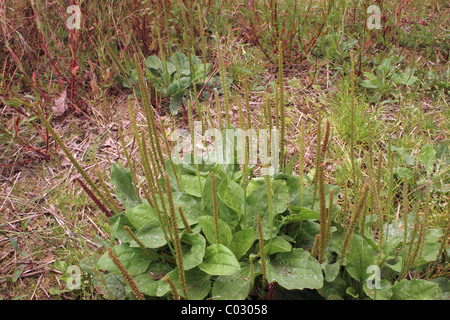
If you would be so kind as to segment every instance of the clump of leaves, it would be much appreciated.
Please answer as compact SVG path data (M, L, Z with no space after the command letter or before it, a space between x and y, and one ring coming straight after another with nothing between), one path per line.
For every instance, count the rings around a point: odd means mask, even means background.
M183 267L185 271L185 283L191 299L245 299L250 295L259 295L254 283L261 283L263 269L267 270L267 282L276 282L286 290L319 289L324 282L320 264L303 248L299 247L287 233L296 224L303 220L320 217L316 211L299 208L300 198L299 177L283 174L272 177L269 192L264 178L255 178L250 181L245 194L242 185L242 172L234 165L200 165L198 177L190 165L176 165L175 169L167 162L173 205L182 209L175 213L181 245ZM122 199L126 211L109 219L115 238L121 242L112 249L135 281L141 292L148 296L167 298L171 296L171 290L165 278L170 277L179 293L183 285L180 281L176 256L171 236L167 237L154 208L144 200L138 200L128 171L119 165L113 165L111 175L118 199ZM106 253L98 261L98 268L120 277L117 268ZM304 200L305 205L312 204L312 190L308 190ZM141 245L124 229L125 225L132 230ZM257 214L261 217L262 227L258 235ZM166 192L160 200L162 204L170 202ZM260 251L260 235L263 240L264 252ZM271 193L272 206L269 206L268 192ZM261 265L262 254L266 264L264 269ZM176 174L181 184L176 183Z
M375 73L369 72L362 72L366 79L360 80L359 85L363 87L368 88L373 95L370 100L370 102L375 103L379 102L382 98L397 97L400 92L400 86L413 86L419 79L414 75L415 69L408 69L404 71L399 70L400 66L400 62L404 59L400 56L394 55L383 59L375 68Z
M423 189L427 182L427 181L431 181L430 192L436 192L440 194L448 194L450 191L450 178L449 174L450 162L450 155L448 145L444 143L439 144L434 148L430 143L425 143L415 157L413 151L398 147L392 146L391 149L395 153L399 166L394 169L394 172L397 178L401 180L405 178L413 188L419 190Z
M280 173L273 176L253 177L243 189L243 173L237 165L209 164L203 163L195 166L186 164L175 165L167 160L165 193L159 194L157 204L151 205L136 194L129 171L120 165L112 165L111 176L117 198L121 200L125 211L109 219L113 235L119 243L113 246L113 252L132 277L138 288L146 297L169 299L179 294L186 299L264 299L267 294L268 283L272 283L276 298L300 298L307 292L316 292L316 297L331 299L366 298L375 299L439 299L445 296L448 283L443 277L432 281L405 277L405 273L411 270L421 272L449 252L443 251L442 240L446 237L441 229L425 229L426 222L416 214L408 214L406 232L402 219L384 225L385 245L381 248L373 230L378 225L373 215L362 218L365 199L361 200L360 210L349 227L340 214L341 208L338 204L339 186L324 184L319 188L305 176L306 184L302 186L300 177L290 173ZM113 277L115 285L122 283L118 298L134 296L109 255L105 253L97 262L97 267L107 273L105 277ZM321 244L324 253L320 264L314 252L323 224L327 225L327 242ZM377 283L372 274L378 270ZM176 221L170 222L169 211ZM169 233L176 226L176 233ZM179 272L181 260L183 272Z
M150 56L144 61L145 68L144 73L145 79L149 85L151 97L161 99L170 97L170 110L172 114L177 114L178 110L182 107L183 99L189 97L190 93L201 92L203 97L208 97L215 88L221 94L222 86L220 76L214 74L211 64L202 62L197 56L188 57L183 53L178 51L169 57L168 62L155 55ZM131 77L122 82L123 86L127 88L135 88L138 95L141 93L137 85L138 81L138 75L137 71L134 67L131 71ZM227 88L231 85L231 79L225 76Z

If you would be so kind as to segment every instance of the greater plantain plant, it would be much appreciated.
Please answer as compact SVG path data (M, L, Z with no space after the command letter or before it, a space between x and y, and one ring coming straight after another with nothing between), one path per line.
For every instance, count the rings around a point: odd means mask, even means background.
M222 86L221 77L212 73L212 66L208 63L204 63L196 56L192 55L190 59L184 53L177 51L171 55L167 61L155 55L149 56L144 62L145 67L144 74L145 80L150 84L150 93L153 98L170 98L170 110L172 114L177 114L182 105L182 100L189 96L189 92L202 92L202 97L208 97L215 88L220 94L222 91ZM122 85L127 88L133 88L138 84L138 76L136 68L132 68L130 78L124 79ZM227 87L231 86L231 79L225 76L224 77ZM136 86L136 93L140 96L140 89Z
M400 62L404 59L400 56L394 55L390 57L382 59L375 67L375 74L370 72L363 72L364 76L368 79L360 80L359 85L370 90L374 94L370 100L371 103L378 103L383 98L389 98L392 96L396 98L399 96L400 90L397 86L405 86L412 87L419 79L414 75L415 71L414 69L408 69L403 72L399 70Z
M166 191L155 198L157 202L153 207L145 199L140 201L132 184L130 172L118 164L112 167L111 176L117 198L121 200L125 211L108 219L117 242L111 249L134 280L140 292L147 297L168 299L175 295L188 299L264 299L268 283L275 283L275 297L300 296L303 289L314 289L325 299L359 298L382 299L442 299L449 279L440 278L429 281L421 279L405 279L408 272L414 269L423 272L444 253L440 240L445 239L441 229L427 229L425 218L413 212L401 219L384 225L385 244L381 249L372 231L377 225L376 217L370 215L363 219L368 187L352 213L350 223L340 222L340 206L336 204L339 191L337 186L325 184L319 176L320 190L314 198L315 185L306 184L301 189L299 176L282 172L271 177L255 177L250 180L245 193L242 185L243 173L236 165L204 164L198 166L198 171L191 166L181 164L174 166L166 160L166 176L159 182ZM120 292L135 292L107 252L97 262L98 268L124 285ZM173 283L173 289L168 285L167 278ZM379 269L378 279L373 273Z

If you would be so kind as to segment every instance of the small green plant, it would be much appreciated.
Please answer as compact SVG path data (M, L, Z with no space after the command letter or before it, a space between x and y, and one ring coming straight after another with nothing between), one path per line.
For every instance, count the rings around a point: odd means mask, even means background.
M177 51L166 61L155 55L150 56L144 61L145 68L144 73L145 79L149 85L151 97L161 99L170 98L170 110L172 114L177 114L183 104L183 100L195 92L202 93L202 97L209 97L213 90L217 89L220 94L222 91L222 85L220 76L214 74L215 72L212 68L211 64L202 62L197 56L191 56L191 60L184 53ZM122 82L123 86L127 88L133 88L138 82L138 75L137 71L134 67L131 71L131 77ZM231 79L225 76L227 88L231 85ZM140 96L140 89L136 85L136 92Z
M411 186L418 190L424 189L427 181L431 181L430 188L431 186L430 192L436 192L440 194L447 194L450 190L450 179L449 175L450 161L450 157L448 145L444 143L439 144L434 148L431 144L427 143L422 146L416 157L414 156L412 150L409 150L393 146L390 148L395 152L397 161L400 165L394 169L394 173L399 180L406 179Z
M419 80L414 74L414 69L409 69L403 72L399 70L399 63L403 60L401 56L394 55L388 58L384 58L375 68L375 74L370 72L363 72L363 75L368 79L360 80L359 85L366 88L370 89L373 95L369 102L375 103L379 102L383 98L392 96L397 97L399 94L399 89L397 86L401 85L408 86L412 86Z

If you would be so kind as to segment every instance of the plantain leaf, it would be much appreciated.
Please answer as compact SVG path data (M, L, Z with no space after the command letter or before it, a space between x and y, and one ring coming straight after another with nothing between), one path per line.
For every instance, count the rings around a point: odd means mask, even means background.
M183 175L179 176L181 177L180 181L183 191L191 195L196 197L200 197L202 196L202 192L201 191L203 187L205 182L205 178L192 175Z
M125 213L128 220L132 225L134 228L138 230L144 225L151 220L156 217L156 214L153 208L147 203L143 203L139 205L132 208L130 208L126 209Z
M114 254L119 260L131 276L135 276L144 273L147 269L151 261L151 259L142 249L138 248L132 248L127 244L121 244L114 247ZM118 274L121 274L117 267L114 263L109 256L107 252L102 256L101 256L97 263L99 269L104 270Z
M243 204L244 194L243 190L241 186L235 182L226 178L220 184L217 191L218 196L222 202L226 204L230 208L232 209L240 215L241 211L241 208Z
M206 274L197 268L195 268L185 272L186 285L188 293L188 298L192 300L203 300L208 294L211 290L211 284L210 275ZM165 295L171 290L169 285L165 278L168 277L172 280L179 294L182 294L177 267L169 273L167 273L165 277L159 280L159 284L155 295L160 297Z
M159 218L155 217L144 225L139 230L136 234L137 238L148 248L158 248L166 244L167 242L165 238L164 232L161 226L160 227ZM138 246L138 244L133 241L131 246Z
M245 300L248 296L250 292L251 288L251 275L250 268L246 267L241 269L240 271L228 276L218 276L214 283L212 291L212 295L215 300Z
M280 252L290 252L292 249L292 245L287 241L281 237L279 236L273 238L271 242L268 240L264 242L264 254L269 255Z
M183 260L184 270L188 270L192 269L202 263L205 252L206 242L205 238L201 234L197 234L193 233L194 234L186 234L185 236L189 241L191 245L183 248Z
M219 218L227 223L232 231L238 225L239 219L239 213L228 206L221 200L219 196L218 197L217 202L219 214ZM203 198L205 206L205 210L209 215L213 215L213 204L211 179L211 175L207 176L203 188ZM215 177L216 186L219 186L223 180L217 174Z
M295 248L291 252L283 253L277 253L273 259L268 257L267 270L267 280L270 282L276 282L283 287L289 290L297 289L301 290L305 288L318 289L322 287L323 283L323 276L320 264L315 259L311 257L310 253L303 249L299 248Z
M393 294L392 290L392 286L390 282L384 279L380 281L379 289L375 286L372 290L367 286L367 282L364 282L363 286L363 290L367 295L370 298L374 300L389 300L391 299Z
M399 282L395 283L392 287L393 296L392 299L397 300L441 300L443 294L438 284L433 282L421 279L414 279L410 280L404 279Z
M366 240L362 238L358 235L353 235L353 241L351 247L351 251L346 254L346 271L356 280L362 282L366 280L371 275L367 271L368 267L376 264L375 256L373 248L368 244Z
M132 208L141 203L137 195L133 186L130 172L122 167L120 164L113 164L111 168L111 182L115 188L115 194L116 196L125 208Z
M246 254L253 244L254 240L254 231L252 228L249 228L236 232L233 234L231 242L229 246L230 250L234 253L237 259L239 259Z
M232 251L225 246L221 244L213 244L206 248L204 258L204 262L198 266L202 271L208 274L213 275L230 275L240 271L241 268L235 256Z
M215 229L214 217L207 215L198 218L198 222L205 236L209 243L214 244L218 241L217 240ZM220 243L226 246L230 245L232 238L232 234L230 229L228 225L222 220L218 218L218 234Z

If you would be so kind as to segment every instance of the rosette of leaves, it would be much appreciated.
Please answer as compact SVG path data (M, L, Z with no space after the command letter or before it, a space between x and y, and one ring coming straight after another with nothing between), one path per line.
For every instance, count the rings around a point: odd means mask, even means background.
M221 94L222 86L220 76L216 75L210 76L212 68L211 64L202 62L197 56L191 56L190 60L184 53L177 51L166 61L155 55L149 56L144 62L146 80L150 88L150 93L152 97L165 98L170 98L170 103L169 107L172 114L176 114L182 106L183 99L194 93L194 85L199 93L203 86L202 97L208 97L215 88ZM138 77L136 69L134 67L131 71L131 77L123 81L123 86L127 88L135 88L138 95L140 94L138 86L134 86L138 83ZM231 79L226 76L227 87L231 86Z
M175 164L167 160L165 170L168 180L161 184L163 192L158 192L157 203L154 207L138 196L129 171L118 164L111 167L111 182L115 189L115 195L123 205L125 211L110 218L111 234L116 241L108 244L136 284L140 292L148 299L171 299L173 290L186 299L266 299L269 282L273 284L276 299L324 298L329 299L437 299L448 298L448 278L429 279L404 276L410 269L417 274L424 272L437 261L445 262L450 250L442 245L446 234L442 229L424 229L422 218L412 212L408 217L406 231L402 219L385 224L382 233L386 238L381 249L374 229L378 226L375 215L367 215L349 235L347 223L340 217L339 186L325 184L322 189L326 199L320 199L316 187L305 174L304 179L287 171L267 177L252 177L244 189L244 173L237 164L185 163ZM104 290L120 299L133 298L133 292L114 263L106 252L96 263L96 268L103 271ZM325 207L328 215L329 235L322 264L311 253L321 229L321 211ZM181 208L175 215L182 256L174 249L173 236L167 233L167 221L171 220L167 213L157 209ZM373 271L379 269L378 278L373 278ZM343 249L345 239L349 239L347 249ZM183 296L183 287L189 293ZM168 277L174 285L169 285Z
M197 166L186 164L173 165L167 161L166 170L170 180L173 206L182 208L184 218L177 212L177 222L182 251L183 266L189 299L229 299L264 298L267 294L268 282L276 284L278 292L294 292L306 289L320 289L325 279L320 264L309 253L312 244L305 238L295 239L301 225L308 227L308 223L319 219L317 195L313 200L313 187L307 187L304 197L300 193L300 177L290 174L278 174L270 178L271 206L268 200L267 178L254 178L243 188L243 173L237 165L208 164L204 163ZM119 165L113 165L111 172L111 181L115 188L115 194L125 208L124 212L109 219L113 237L120 243L113 246L113 250L120 261L134 279L140 291L147 297L167 299L171 297L171 289L165 278L170 277L178 291L182 290L177 265L170 238L166 237L155 208L137 196L129 171ZM106 277L121 279L119 271L106 253L97 261L97 267L106 272ZM263 242L265 266L261 265L260 238ZM258 214L262 222L261 234L259 234L257 220ZM132 230L139 243L125 230L125 226ZM169 201L165 192L160 199L161 204ZM122 292L132 292L125 283ZM214 173L215 191L212 185L212 173ZM328 191L337 186L326 186ZM219 216L214 216L215 205ZM262 283L264 269L266 282ZM339 206L335 205L335 211L339 211Z
M377 103L383 98L398 97L400 90L399 86L405 86L409 87L415 85L418 80L418 78L414 75L415 69L410 69L403 71L399 70L399 66L403 58L396 55L394 55L388 58L384 58L375 68L375 73L369 72L362 72L366 79L360 80L359 85L368 89L369 89L372 94L370 101L372 103Z

